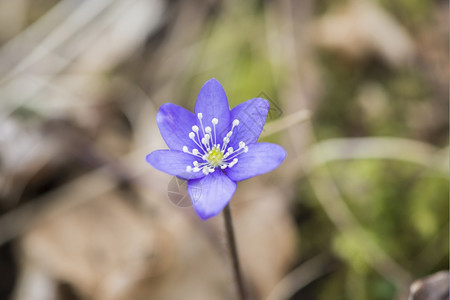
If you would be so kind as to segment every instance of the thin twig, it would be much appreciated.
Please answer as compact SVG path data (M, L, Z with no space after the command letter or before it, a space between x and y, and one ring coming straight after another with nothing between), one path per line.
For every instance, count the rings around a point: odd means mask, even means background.
M303 109L271 122L265 125L264 130L261 134L261 137L266 137L271 135L282 131L296 124L304 122L310 119L310 111Z
M273 288L266 300L280 300L291 299L296 293L315 280L334 270L335 267L331 260L323 253L314 257L303 263L282 278Z
M233 265L234 277L239 294L240 299L243 300L247 299L246 296L239 260L237 250L232 221L231 212L228 204L224 210L224 216L227 238L230 250L231 257Z
M305 154L309 159L299 158L294 164L299 168L306 169L307 174L313 170L330 162L340 160L375 159L382 160L386 159L410 162L424 166L436 171L445 178L448 178L448 147L444 148L439 148L430 144L416 140L397 137L362 137L358 138L335 138L317 142Z

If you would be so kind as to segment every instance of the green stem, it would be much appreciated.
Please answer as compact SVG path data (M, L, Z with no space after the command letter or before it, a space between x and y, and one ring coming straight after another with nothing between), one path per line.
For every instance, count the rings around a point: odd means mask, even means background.
M241 271L240 266L237 250L236 242L234 234L233 225L230 208L229 209L229 203L224 209L224 215L227 238L230 250L231 259L233 264L234 276L235 281L238 291L240 298L240 300L245 300L246 298L243 279Z

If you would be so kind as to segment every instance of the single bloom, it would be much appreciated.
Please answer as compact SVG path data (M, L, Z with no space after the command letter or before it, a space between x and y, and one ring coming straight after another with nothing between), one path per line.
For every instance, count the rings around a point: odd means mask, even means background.
M188 181L187 190L194 208L199 217L204 220L218 215L231 199L237 187L237 182L271 171L279 166L286 156L286 152L281 146L270 143L256 143L264 126L269 108L269 102L261 98L254 98L238 105L230 110L227 97L221 84L215 79L211 79L204 84L199 93L195 107L195 114L175 104L167 103L161 106L156 117L156 121L162 136L170 150L157 150L147 155L146 159L152 166L161 171Z

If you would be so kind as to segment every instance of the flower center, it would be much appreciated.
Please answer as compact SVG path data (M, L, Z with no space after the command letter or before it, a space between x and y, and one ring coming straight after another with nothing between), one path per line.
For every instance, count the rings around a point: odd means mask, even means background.
M219 167L222 169L233 167L238 161L237 157L242 153L247 152L248 148L243 141L239 141L239 149L233 149L233 147L228 147L235 127L239 125L239 120L233 120L231 130L222 139L223 144L221 145L216 132L216 126L219 121L216 117L211 120L212 128L208 126L204 127L202 120L203 116L202 113L198 113L197 116L200 123L200 129L197 125L192 126L192 132L189 133L189 137L199 148L194 148L190 151L187 146L183 146L183 152L188 153L202 159L202 161L194 161L193 164L186 167L186 172L197 172L201 171L206 175L215 171L215 168Z
M217 146L213 146L213 148L212 149L208 151L207 160L211 166L216 167L222 164L223 157L224 156L221 150Z

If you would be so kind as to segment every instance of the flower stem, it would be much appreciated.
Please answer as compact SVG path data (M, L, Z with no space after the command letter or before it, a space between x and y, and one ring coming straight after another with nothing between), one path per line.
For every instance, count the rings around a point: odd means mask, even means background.
M237 250L236 242L234 234L233 225L229 203L224 209L224 215L227 238L230 250L230 253L233 265L234 275L235 282L240 296L239 300L245 300L246 298L243 279L241 271L240 266Z

